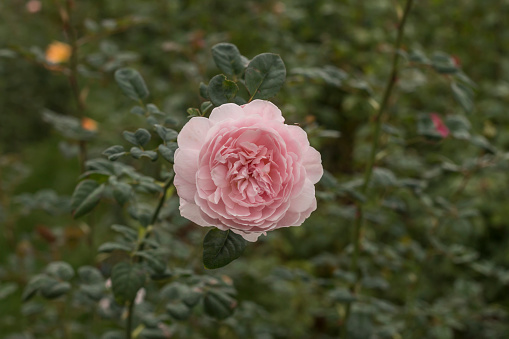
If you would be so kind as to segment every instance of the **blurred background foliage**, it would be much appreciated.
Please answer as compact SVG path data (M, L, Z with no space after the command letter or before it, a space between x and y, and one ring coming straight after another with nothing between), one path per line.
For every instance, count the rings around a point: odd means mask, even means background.
M337 338L347 302L355 301L348 331L351 338L506 338L509 328L509 265L508 198L509 96L509 30L505 29L509 11L509 0L417 1L409 17L405 34L400 71L387 114L383 116L383 135L372 182L365 198L356 191L368 157L373 113L378 106L389 73L392 48L403 3L399 1L306 0L218 1L214 0L74 1L5 0L0 3L0 220L0 336L7 338L96 338L116 328L120 310L89 304L78 299L49 301L39 298L21 304L21 294L28 279L54 260L65 260L75 268L92 263L108 276L108 262L95 255L99 239L115 237L108 225L125 221L125 211L113 204L102 204L86 222L70 217L69 199L80 175L79 140L88 139L88 158L100 157L104 148L117 143L123 130L133 130L145 121L130 112L131 104L114 84L113 72L124 65L138 69L151 89L151 101L174 118L181 127L187 120L186 109L201 104L198 86L219 72L212 60L210 48L218 42L233 42L248 59L264 51L280 54L287 67L287 83L274 101L282 110L288 123L298 123L309 132L312 144L321 151L326 174L318 187L318 209L302 227L279 230L249 245L243 257L219 271L207 272L201 264L201 240L206 231L179 217L176 197L169 201L163 213L166 217L158 236L171 246L170 266L183 267L236 286L238 305L233 316L223 321L213 320L197 310L187 322L163 318L166 334L178 338ZM353 296L347 288L355 278L349 270L352 250L351 237L356 201L366 200L366 226L362 235L360 265L362 290ZM66 73L72 65L67 52L72 38L62 19L71 12L76 37L80 109ZM147 161L131 163L137 170L160 180L161 159L155 166ZM80 119L61 127L50 122L54 113ZM429 113L436 113L449 132L444 139ZM47 49L56 41L68 44L53 55L52 63Z

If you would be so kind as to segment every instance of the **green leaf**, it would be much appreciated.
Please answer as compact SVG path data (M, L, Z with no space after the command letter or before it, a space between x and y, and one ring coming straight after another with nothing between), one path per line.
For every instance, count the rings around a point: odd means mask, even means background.
M59 297L67 293L71 288L71 286L69 282L59 282L55 280L41 287L40 291L41 291L42 296L48 299L54 299Z
M200 110L204 116L212 107L213 109L214 105L209 101L206 101L202 103L200 107Z
M111 226L111 229L117 232L122 234L126 240L134 242L138 239L138 232L132 228L127 226L115 224Z
M137 147L133 147L130 149L130 153L133 158L138 159L142 157L146 157L152 160L153 161L157 160L158 156L156 152L154 151L144 151Z
M127 252L131 252L133 250L133 246L128 244L116 242L106 242L99 246L100 247L96 250L100 253L109 253L118 250Z
M384 168L375 168L373 171L373 177L372 181L375 185L383 187L395 187L399 186L399 182L393 172L388 169Z
M175 151L178 147L177 143L171 142L166 145L159 145L158 149L160 154L164 157L163 158L171 163L174 163L174 155Z
M78 269L78 277L79 275L81 281L87 284L102 284L104 283L104 279L101 273L97 268L90 266L83 266Z
M461 115L447 115L445 123L449 129L451 133L455 138L460 139L469 140L470 136L469 130L471 129L471 125L468 119Z
M101 336L101 339L124 339L125 337L124 333L119 331L109 331L105 333Z
M180 302L176 303L170 303L166 305L166 310L168 314L172 317L177 320L181 320L182 321L188 319L191 313L191 309L185 304L183 302Z
M59 279L68 281L69 280L74 276L74 270L71 265L65 262L60 261L56 261L49 264L46 269L46 273Z
M71 198L71 207L73 218L78 218L90 212L99 202L104 188L104 184L99 185L96 181L92 180L84 180L78 184Z
M488 153L495 154L496 152L496 148L492 145L489 142L484 136L480 135L476 135L471 137L470 142L474 145L488 152Z
M284 63L278 54L265 53L257 56L250 62L246 70L245 78L246 86L251 96L251 100L256 99L268 99L276 95L284 83L286 78L286 69Z
M245 67L243 63L241 55L238 49L235 45L228 43L220 43L212 46L212 55L216 66L228 76L241 75Z
M173 140L177 139L179 133L172 129L164 127L164 126L157 124L153 126L155 127L156 131L163 141L167 142Z
M131 108L130 113L143 116L145 115L145 109L143 107L139 106L135 106Z
M149 113L155 115L164 115L164 113L160 111L158 107L154 104L150 103L146 105L146 107Z
M0 286L0 300L2 300L6 298L13 293L18 289L18 285L15 283L5 283L1 285Z
M129 68L123 68L116 71L114 76L117 83L126 96L136 101L144 100L149 94L147 87L142 77L139 72L133 69Z
M123 205L127 202L128 202L131 196L132 191L132 187L128 184L123 182L116 182L113 186L113 196L117 202L121 205Z
M124 131L123 134L124 139L134 145L139 146L143 146L149 142L151 138L151 137L150 133L145 129L141 128L134 132Z
M146 251L138 252L134 253L135 256L138 256L144 258L147 262L150 268L152 268L155 272L156 273L163 273L166 269L166 262L163 258L162 252L157 250L144 250Z
M127 302L132 302L135 298L138 290L142 288L145 282L146 276L144 272L139 265L126 262L120 262L114 266L111 274L112 288L113 293L118 304L122 305Z
M199 90L200 96L207 100L210 100L208 93L208 86L202 82L201 82L199 86Z
M51 278L44 274L40 274L31 278L25 288L22 294L22 301L25 302L32 298L38 292L41 287L51 282Z
M243 252L246 246L246 241L239 235L229 230L224 231L214 228L208 232L203 241L203 262L205 267L209 269L214 269L222 267L228 264L239 257Z
M436 52L432 55L431 62L433 67L438 73L445 74L452 74L456 73L460 70L459 69L454 62L454 60L448 55L442 52Z
M238 91L238 88L235 82L229 80L223 75L216 75L210 80L208 88L209 96L211 101L215 106L219 106L232 101Z
M104 151L103 152L102 154L107 156L109 161L115 161L126 153L123 146L119 145L115 145L110 147Z
M206 314L217 319L224 319L232 315L237 304L235 300L227 294L221 291L211 290L204 296L204 310Z
M460 83L452 82L451 84L451 88L453 92L453 94L456 100L462 107L465 111L467 113L471 113L473 109L473 99L472 101L473 94L472 90L468 87Z

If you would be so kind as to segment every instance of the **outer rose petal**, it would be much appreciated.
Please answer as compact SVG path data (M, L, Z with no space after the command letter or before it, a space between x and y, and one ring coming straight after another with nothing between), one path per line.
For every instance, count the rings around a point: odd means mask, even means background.
M266 235L266 232L251 232L247 233L233 229L230 229L235 233L240 235L247 241L252 242L256 242L261 234Z
M283 123L284 119L281 112L278 107L271 102L257 99L243 106L242 108L246 115L250 116L251 115L257 115L261 117L265 120L277 121Z
M213 224L208 223L203 217L200 208L196 205L192 203L190 203L185 200L181 198L180 201L180 205L179 209L183 217L188 219L201 226L213 226Z
M321 178L323 174L323 168L321 160L321 155L317 150L312 147L308 147L308 149L304 152L302 156L303 160L303 164L306 170L307 175L313 184L317 183Z
M200 150L206 139L207 133L211 126L210 120L206 118L202 117L194 117L184 126L178 136L177 141L180 148L187 148L191 149Z
M241 107L235 104L231 103L227 103L213 109L209 117L210 121L217 123L229 119L238 120L244 118L245 114Z

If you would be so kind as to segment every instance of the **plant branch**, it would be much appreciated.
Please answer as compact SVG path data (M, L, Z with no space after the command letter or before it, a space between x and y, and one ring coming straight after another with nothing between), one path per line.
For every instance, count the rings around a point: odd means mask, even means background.
M401 47L405 24L409 13L412 6L413 0L407 0L404 12L398 27L397 36L394 49L391 72L387 82L381 103L376 113L372 144L367 166L364 173L363 184L360 191L364 195L367 191L372 175L380 140L381 124L381 119L386 110L397 78L398 68L398 64L400 56L399 50ZM352 257L349 270L354 272L356 276L355 280L350 287L351 292L355 295L360 278L360 274L358 271L358 261L360 249L360 241L364 216L363 209L363 202L357 204L357 212L353 234L354 251ZM346 305L345 316L342 325L341 338L347 338L347 324L351 311L352 302Z

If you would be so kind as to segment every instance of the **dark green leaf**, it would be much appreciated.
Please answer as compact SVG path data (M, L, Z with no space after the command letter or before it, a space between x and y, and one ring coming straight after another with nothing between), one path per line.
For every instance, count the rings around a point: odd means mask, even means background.
M139 106L134 106L130 111L130 113L143 116L144 114L145 116L145 109L143 107Z
M239 257L243 252L246 246L246 242L241 236L230 231L222 231L216 228L214 228L208 232L204 239L203 246L203 262L205 267L209 269L214 269L222 267Z
M236 301L231 297L227 294L221 291L211 290L204 296L204 310L206 314L217 319L224 319L232 315L236 306Z
M114 76L119 86L126 96L136 101L143 100L150 94L143 79L139 72L133 69L129 68L124 68L116 71Z
M121 205L123 205L130 200L132 190L131 185L128 184L123 182L116 182L113 186L113 196L117 202Z
M113 230L120 233L129 241L136 241L138 237L138 232L132 228L127 226L115 224L111 226L112 230Z
M132 302L136 296L138 290L142 288L145 282L146 276L144 271L138 265L125 262L120 262L114 266L111 274L112 288L113 293L118 304L122 305L127 302Z
M154 125L156 131L163 141L167 142L176 139L179 133L172 129L164 127L164 126L158 124Z
M102 284L104 283L104 279L101 273L97 268L90 266L83 266L78 269L78 274L80 278L80 280L86 284Z
M142 157L146 157L152 160L153 161L157 160L158 156L156 152L152 151L144 151L137 147L133 147L130 149L130 153L133 158L138 159Z
M33 277L32 277L26 286L22 294L22 301L25 302L32 298L39 290L39 289L48 284L50 284L53 279L44 274L40 274Z
M185 304L183 302L179 302L177 303L171 303L167 304L166 309L167 313L175 319L178 320L185 320L189 317L191 313L191 309Z
M468 140L470 137L469 129L471 129L471 125L468 119L461 115L447 115L445 123L449 129L451 133L455 138Z
M484 136L478 135L476 135L471 137L470 142L474 145L492 154L496 154L496 148L492 145L489 142Z
M125 151L123 146L119 145L115 145L106 149L102 154L108 156L115 154L124 152Z
M151 137L150 133L145 129L141 128L134 132L124 131L123 134L124 139L134 145L139 146L143 146L149 142L151 138Z
M59 282L56 280L52 281L52 282L45 285L40 289L42 296L48 299L54 299L59 297L65 294L69 291L70 291L71 287L70 283L66 282Z
M71 265L65 262L60 261L56 261L49 264L46 269L46 273L59 279L68 281L69 280L74 276L74 271Z
M473 102L472 100L473 94L472 90L468 87L460 83L453 82L452 84L451 82L451 87L454 96L457 101L462 107L465 111L467 113L471 113L473 109Z
M214 105L209 101L206 101L202 103L200 107L200 110L204 116L212 107L213 109Z
M107 242L101 245L100 245L97 251L100 253L107 253L112 252L117 250L129 252L133 250L133 246L128 244L116 242Z
M200 95L200 96L207 100L210 100L208 93L208 86L202 82L201 81L199 89Z
M174 153L175 151L178 147L176 143L170 142L172 143L168 143L168 145L159 145L158 149L160 154L164 157L163 158L171 163L174 163Z
M216 75L211 79L208 87L208 91L211 102L216 106L220 106L221 105L232 101L238 91L238 88L235 82L226 79L225 75Z
M212 53L214 61L218 68L222 70L225 74L229 76L240 75L243 73L245 67L242 60L241 55L238 49L235 45L228 43L220 43L212 46Z
M78 184L71 198L71 204L72 214L74 218L78 218L90 212L99 202L101 198L102 192L104 188L104 184L99 185L96 181L92 180L84 180Z
M250 62L246 70L245 79L247 89L251 95L251 99L269 99L277 94L285 81L286 75L286 69L284 63L279 55L266 53L257 56Z

